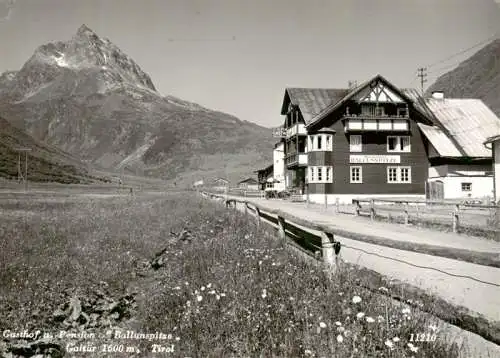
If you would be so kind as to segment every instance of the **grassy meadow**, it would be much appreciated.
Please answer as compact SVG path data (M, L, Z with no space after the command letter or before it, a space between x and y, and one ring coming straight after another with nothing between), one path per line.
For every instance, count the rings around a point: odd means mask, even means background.
M65 356L77 344L94 345L98 350L81 356L139 357L154 356L154 343L169 347L164 356L199 357L460 357L465 350L441 335L433 317L355 284L363 279L363 272L346 266L332 278L317 265L312 264L241 214L189 193L153 194L142 193L133 197L96 198L85 196L56 195L46 198L5 196L0 201L0 331L39 330L43 332L86 332L97 334L92 339L59 337L50 338L52 346L36 344L31 353ZM127 330L148 334L163 333L165 339L112 339L106 333ZM5 340L0 342L0 355L13 347L22 354L30 341ZM102 354L100 347L104 343L127 346ZM426 342L416 341L418 334L425 334ZM135 351L122 351L130 346L135 346ZM391 285L378 289L390 292Z

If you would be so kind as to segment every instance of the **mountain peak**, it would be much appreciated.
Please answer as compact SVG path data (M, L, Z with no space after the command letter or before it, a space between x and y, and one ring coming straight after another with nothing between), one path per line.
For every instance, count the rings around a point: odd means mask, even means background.
M77 35L96 35L94 31L89 28L86 24L82 24L78 29L77 31Z

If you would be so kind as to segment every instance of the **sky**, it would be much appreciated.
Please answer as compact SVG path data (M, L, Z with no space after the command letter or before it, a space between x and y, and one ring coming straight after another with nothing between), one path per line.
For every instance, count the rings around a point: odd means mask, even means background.
M84 23L102 37L108 38L136 61L150 76L161 95L172 95L268 127L282 125L281 107L285 87L345 88L350 80L362 82L377 74L381 74L397 86L419 88L417 68L427 66L427 85L482 47L476 47L450 59L446 59L477 44L500 36L500 0L391 0L59 0L0 0L0 72L20 69L38 46L53 41L70 39Z

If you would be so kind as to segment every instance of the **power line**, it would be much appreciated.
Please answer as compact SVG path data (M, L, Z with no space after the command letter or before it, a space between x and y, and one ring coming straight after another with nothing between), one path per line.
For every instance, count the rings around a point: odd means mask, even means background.
M404 260L394 258L367 251L363 249L356 248L346 245L342 242L342 247L350 248L351 249L360 251L367 254L395 261L409 265L418 268L433 270L449 276L469 279L481 283L491 285L496 287L500 287L500 284L490 282L481 280L474 277L469 276L465 275L459 275L446 272L432 267L426 266L416 265Z
M499 35L498 31L497 33L484 40L473 45L465 49L455 53L443 59L427 65L426 67L429 68L433 67L437 65L445 62L458 56L478 47L486 44L490 42L499 36Z

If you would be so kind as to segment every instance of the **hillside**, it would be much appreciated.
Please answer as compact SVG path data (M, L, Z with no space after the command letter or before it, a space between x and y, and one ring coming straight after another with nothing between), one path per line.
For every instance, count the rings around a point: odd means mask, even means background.
M428 96L434 91L444 91L445 97L466 98L479 98L495 112L500 118L500 38L489 44L461 63L453 70L439 77L434 84L429 87L427 91Z
M90 183L100 179L89 175L83 165L75 158L57 149L48 146L35 140L24 132L14 127L6 120L0 117L0 178L13 179L17 179L18 173L18 153L15 149L21 147L27 147L33 149L28 155L28 176L30 181L40 182L79 183ZM25 169L24 154L22 154L22 166L23 174Z
M9 71L0 76L0 112L14 124L25 130L35 138L103 168L160 177L164 179L179 179L194 180L203 175L222 175L235 178L249 174L254 170L271 161L273 142L271 130L172 96L162 96L156 89L151 79L136 63L109 40L101 38L84 24L69 41L52 43L40 46L19 71Z

